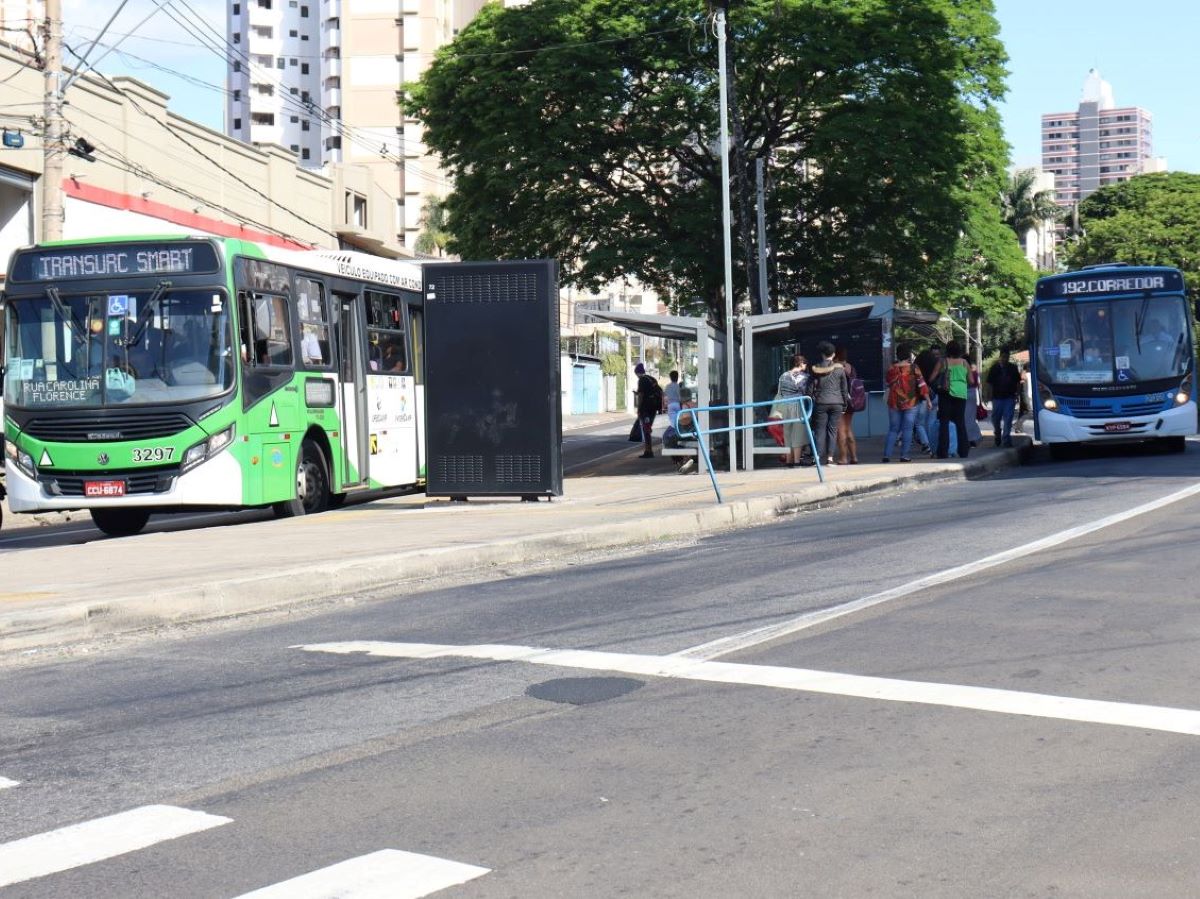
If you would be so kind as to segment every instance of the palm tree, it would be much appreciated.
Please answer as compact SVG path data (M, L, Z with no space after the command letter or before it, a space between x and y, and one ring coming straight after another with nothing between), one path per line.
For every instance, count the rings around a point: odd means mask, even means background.
M446 229L446 214L444 202L430 196L426 201L421 220L423 228L417 238L414 248L417 253L429 256L443 256L451 234Z
M1009 184L1002 196L1002 203L1004 220L1022 242L1030 229L1040 230L1046 221L1057 221L1063 217L1064 210L1054 202L1051 190L1037 190L1037 173L1035 169L1020 169L1011 175Z

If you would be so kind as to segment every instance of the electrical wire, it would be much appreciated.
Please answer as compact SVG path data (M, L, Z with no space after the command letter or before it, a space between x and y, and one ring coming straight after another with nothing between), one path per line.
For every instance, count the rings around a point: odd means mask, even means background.
M297 219L318 232L337 240L337 234L313 222L294 210L280 203L272 197L227 169L219 162L186 138L168 124L148 111L133 97L122 89L106 76L97 73L111 88L131 103L137 111L161 127L177 140L190 148L196 153L230 178L239 183L272 205Z

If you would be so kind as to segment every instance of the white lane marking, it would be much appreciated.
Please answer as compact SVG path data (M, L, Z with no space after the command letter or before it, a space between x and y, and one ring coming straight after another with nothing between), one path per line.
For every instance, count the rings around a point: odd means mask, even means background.
M0 845L0 888L121 855L162 842L229 823L233 819L171 806L151 805L39 834Z
M0 790L11 788L16 786L21 782L0 777Z
M765 666L697 660L675 655L655 656L580 650L563 650L511 645L450 645L355 641L296 646L304 651L342 654L363 653L374 656L420 659L459 657L506 661L716 683L739 684L888 701L914 703L1135 728L1200 736L1200 711L1050 695L972 686L911 681L777 666Z
M1200 481L1190 486L1161 498L1103 518L961 565L938 572L890 589L832 607L805 613L787 620L714 640L674 653L678 657L697 659L712 659L774 640L823 623L910 595L933 586L941 585L1056 546L1200 494Z
M490 869L420 854L388 849L349 860L245 894L237 899L415 899L468 881L489 873Z

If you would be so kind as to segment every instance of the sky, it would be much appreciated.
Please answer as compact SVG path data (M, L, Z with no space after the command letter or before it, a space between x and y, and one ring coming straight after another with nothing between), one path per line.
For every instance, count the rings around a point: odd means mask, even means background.
M1037 165L1040 160L1040 115L1076 109L1085 77L1094 66L1111 85L1118 106L1142 106L1154 115L1154 154L1166 157L1170 170L1200 172L1200 114L1195 94L1200 90L1200 72L1191 57L1200 28L1200 0L993 0L1010 60L1009 93L1002 106L1005 129L1016 166ZM160 10L143 22L158 5L154 0L128 0L104 42L115 42L117 35L135 32L98 65L107 74L123 73L138 77L170 95L172 111L216 129L223 130L225 63L213 51L199 47L181 26ZM119 4L119 0L63 0L66 44L80 54ZM169 8L195 11L219 34L224 35L226 0L173 0ZM187 79L152 67L151 63L185 74ZM105 49L99 46L89 56L94 62Z

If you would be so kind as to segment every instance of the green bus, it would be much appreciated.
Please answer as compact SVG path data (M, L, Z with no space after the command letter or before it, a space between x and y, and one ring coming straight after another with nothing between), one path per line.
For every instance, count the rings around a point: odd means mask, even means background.
M138 533L153 512L270 507L281 517L321 512L359 491L423 486L425 474L422 267L413 263L342 251L288 251L235 239L151 236L60 242L18 250L10 260L4 297L3 396L5 471L12 512L88 509L97 527L112 536Z

